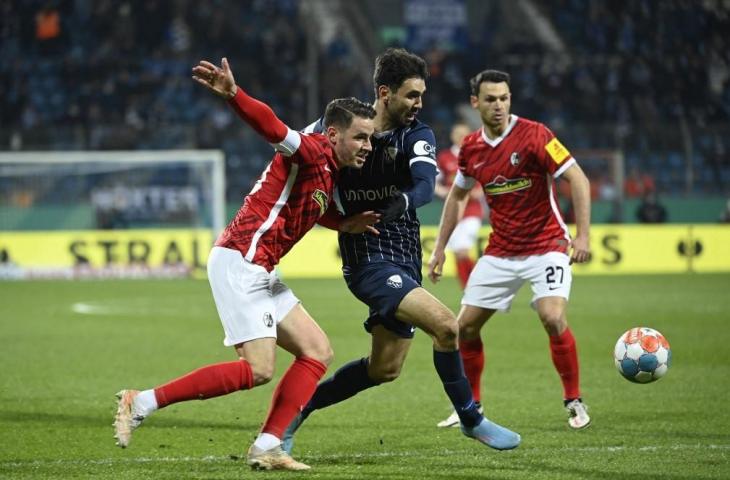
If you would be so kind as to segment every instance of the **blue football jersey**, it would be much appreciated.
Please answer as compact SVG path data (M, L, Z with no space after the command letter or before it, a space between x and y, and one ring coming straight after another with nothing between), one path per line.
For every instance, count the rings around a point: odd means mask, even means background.
M422 252L420 241L420 224L416 212L417 208L431 201L437 173L435 139L434 134L430 127L416 119L408 125L388 131L375 133L372 138L372 151L362 169L346 168L341 169L335 192L335 199L338 209L346 216L369 210L380 210L386 205L391 194L396 191L404 192L408 199L408 208L401 218L386 224L379 223L374 226L381 232L379 236L367 233L359 234L339 233L339 244L344 268L354 267L360 264L385 261L411 267L420 273ZM308 131L323 132L321 119L304 130Z

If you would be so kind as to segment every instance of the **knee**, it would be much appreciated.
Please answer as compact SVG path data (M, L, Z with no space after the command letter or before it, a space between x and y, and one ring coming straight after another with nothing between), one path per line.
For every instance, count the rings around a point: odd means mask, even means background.
M567 327L567 320L565 317L564 313L556 309L551 311L543 312L540 316L543 326L548 335L553 336L562 334Z
M308 357L318 361L328 367L332 362L334 358L334 354L333 350L328 342L327 344L320 347L311 352Z
M273 362L249 361L251 369L254 387L265 384L271 381L274 375L275 366L274 366Z
M401 364L390 363L386 365L374 365L370 364L368 367L368 375L372 381L378 384L391 382L399 377L401 370Z
M433 330L434 343L441 349L451 350L456 349L459 331L459 326L454 316L449 314L443 314L438 317Z

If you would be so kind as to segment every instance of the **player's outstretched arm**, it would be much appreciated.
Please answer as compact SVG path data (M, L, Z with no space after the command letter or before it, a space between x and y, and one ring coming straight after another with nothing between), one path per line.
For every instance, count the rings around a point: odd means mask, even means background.
M570 183L571 194L576 221L576 235L572 242L571 263L583 263L589 261L591 256L589 232L590 228L590 211L591 207L590 188L590 182L578 164L574 164L561 175Z
M470 189L465 189L453 184L445 201L439 226L439 230L430 261L428 265L429 269L428 276L433 283L438 282L441 278L446 257L445 254L445 247L459 220L469 196Z
M381 214L374 211L367 211L346 217L337 211L336 207L330 206L323 216L320 217L317 223L327 228L337 231L356 234L368 232L378 236L380 233L373 225L381 219Z
M192 69L193 75L192 79L204 86L216 94L226 99L239 116L270 143L278 144L286 138L289 131L288 127L278 118L268 105L247 95L240 87L236 85L234 77L227 59L223 57L220 68L204 59Z

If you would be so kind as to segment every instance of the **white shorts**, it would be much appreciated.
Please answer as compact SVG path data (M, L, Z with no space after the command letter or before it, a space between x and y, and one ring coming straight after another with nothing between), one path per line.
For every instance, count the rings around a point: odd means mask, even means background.
M299 302L296 296L278 277L274 271L270 272L260 266L246 261L239 251L215 246L209 256L207 265L208 277L214 299L225 334L224 345L229 346L260 338L277 337L277 326L282 320Z
M558 252L552 252L541 255L502 258L485 255L478 260L469 278L461 304L507 312L517 292L526 281L530 281L533 293L530 305L534 308L538 298L557 296L568 299L572 282L572 274L568 255Z
M451 251L469 250L476 244L478 237L482 221L479 217L470 216L462 219L455 228L445 248Z

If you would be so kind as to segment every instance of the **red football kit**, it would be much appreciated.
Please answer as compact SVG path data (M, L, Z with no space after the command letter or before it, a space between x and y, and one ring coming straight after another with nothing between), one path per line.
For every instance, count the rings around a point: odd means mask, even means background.
M511 115L509 123L503 135L491 141L481 128L465 137L458 159L461 178L457 178L457 185L464 188L472 188L474 180L482 185L490 211L490 222L493 229L484 254L500 257L535 255L556 251L567 253L570 240L569 232L559 212L553 180L576 162L570 153L544 124Z
M286 156L278 151L243 202L235 217L220 235L215 245L240 251L247 261L261 266L271 271L280 260L314 225L327 208L333 193L338 169L333 150L326 137L320 134L302 134L289 130L284 126L273 132L261 132L271 143L294 143L281 147L291 156ZM250 100L239 87L238 93L230 102L234 109L249 122L251 112L243 109ZM266 125L259 120L258 125Z
M454 178L459 168L458 161L458 148L451 147L450 149L441 151L437 156L437 165L444 185L450 188L453 184ZM469 217L475 217L482 219L484 215L484 209L480 200L470 198L467 202L463 216L464 218Z

